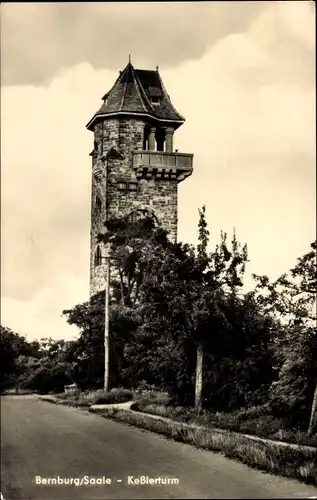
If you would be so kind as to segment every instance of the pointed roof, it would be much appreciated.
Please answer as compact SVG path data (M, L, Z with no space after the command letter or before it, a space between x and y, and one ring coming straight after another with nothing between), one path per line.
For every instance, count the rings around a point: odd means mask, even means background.
M122 72L121 70L119 76L110 91L105 94L103 98L103 104L86 126L89 130L93 130L94 124L101 118L120 114L122 115L137 114L150 117L160 122L168 122L172 124L176 127L180 126L185 120L176 110L173 106L164 86L158 71L142 70L134 69L130 61ZM152 104L152 98L159 99L159 104Z

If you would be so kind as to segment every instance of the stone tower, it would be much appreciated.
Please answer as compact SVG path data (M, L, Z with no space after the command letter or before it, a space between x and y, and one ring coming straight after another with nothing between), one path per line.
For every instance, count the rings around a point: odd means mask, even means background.
M135 70L130 61L120 73L111 90L104 95L102 105L89 122L86 128L94 133L94 147L92 154L91 243L90 266L90 295L94 294L105 289L105 250L97 239L99 233L106 231L108 221L128 215L131 219L150 214L155 217L157 223L167 230L172 240L177 241L177 199L178 183L183 180L192 173L193 154L173 152L173 133L186 121L174 108L161 80L158 70Z

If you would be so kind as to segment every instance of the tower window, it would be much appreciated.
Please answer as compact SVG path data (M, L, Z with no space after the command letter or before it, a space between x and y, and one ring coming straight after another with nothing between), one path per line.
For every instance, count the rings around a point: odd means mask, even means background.
M108 100L109 92L105 94L102 99L103 100L105 105L107 104Z
M137 183L129 183L128 188L130 191L137 191Z
M136 212L131 212L128 216L128 221L129 223L133 223L136 222L137 218Z
M155 225L158 225L158 220L154 213L153 212L146 209L138 209L129 213L127 219L129 223L134 223L142 219L149 218L153 220Z
M157 151L164 151L164 146L166 138L165 136L165 132L164 128L157 128L155 137L156 139L156 145Z
M99 197L97 195L95 201L96 210L99 214L101 211L102 207L102 203Z
M151 103L155 105L159 105L160 101L159 97L156 96L152 96L151 99Z
M118 182L117 185L118 190L126 190L127 188L127 184L124 182Z
M101 251L99 246L98 245L95 253L94 262L94 264L96 267L101 265L102 263L102 258Z
M149 128L146 124L144 131L143 146L143 150L148 150L148 142L149 136L150 130L149 132Z

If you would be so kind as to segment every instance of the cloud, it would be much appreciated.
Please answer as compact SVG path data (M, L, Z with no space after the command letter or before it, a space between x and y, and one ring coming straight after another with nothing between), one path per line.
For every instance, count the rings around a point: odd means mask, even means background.
M50 337L57 339L67 338L68 339L75 339L78 335L78 329L73 325L66 324L66 317L62 315L62 310L73 307L74 303L80 303L86 298L87 292L88 281L84 278L73 275L66 275L57 282L53 288L46 288L41 290L33 296L31 300L22 301L9 297L2 298L2 325L9 325L13 330L31 340ZM61 310L61 303L63 306Z
M47 89L30 86L5 87L2 92L1 120L3 125L2 136L2 231L4 244L2 254L2 285L4 293L23 300L27 299L43 287L50 287L59 273L68 272L77 273L88 266L90 201L91 161L88 155L92 148L93 136L84 128L93 108L97 106L102 82L112 82L115 76L112 72L102 72L96 75L89 65L83 64L56 77Z
M315 152L315 110L314 49L310 7L307 2L289 9L287 2L265 5L243 33L230 33L214 42L198 59L185 58L176 69L171 67L161 71L163 80L175 106L186 118L186 123L175 133L175 147L181 151L194 153L194 174L179 186L179 240L197 242L198 207L206 203L209 225L213 241L218 240L221 228L230 234L236 226L238 240L248 243L252 272L266 273L274 277L292 267L297 257L306 252L316 235ZM30 335L69 337L73 331L60 316L62 310L87 299L89 274L90 191L92 133L85 130L85 125L100 105L100 98L111 87L119 69L95 70L92 63L85 62L58 71L47 86L19 85L3 87L1 108L2 138L2 320L12 328ZM154 67L156 62L153 58L145 67ZM92 4L97 11L102 5Z
M60 67L71 67L84 62L89 62L94 69L113 69L126 64L130 52L140 65L154 67L159 64L163 67L174 67L188 60L200 59L213 43L233 32L243 32L268 2L180 2L161 3L157 2L109 2L105 3L75 2L73 3L15 3L2 5L1 27L2 31L1 53L2 57L2 85L31 84L48 84Z

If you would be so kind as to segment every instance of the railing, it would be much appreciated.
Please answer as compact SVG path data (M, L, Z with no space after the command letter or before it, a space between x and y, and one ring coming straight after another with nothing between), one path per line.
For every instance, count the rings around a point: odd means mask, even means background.
M133 167L146 167L157 168L162 167L175 168L178 170L192 170L193 160L193 154L179 153L172 153L152 151L138 151L133 153Z

